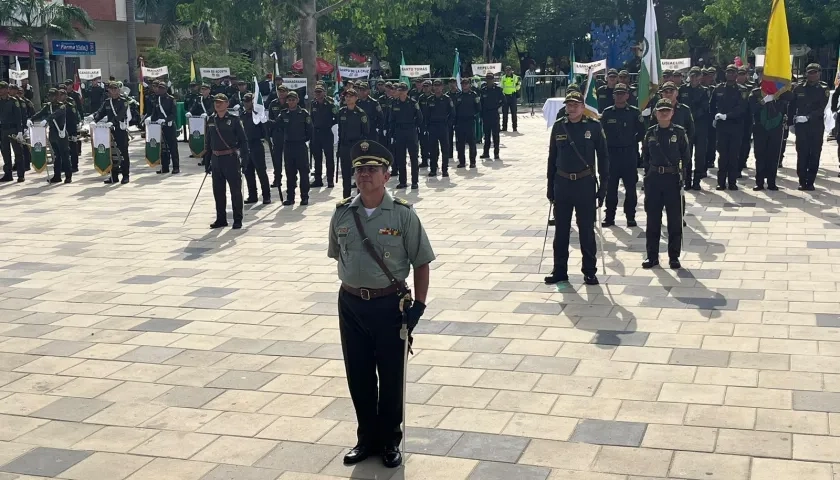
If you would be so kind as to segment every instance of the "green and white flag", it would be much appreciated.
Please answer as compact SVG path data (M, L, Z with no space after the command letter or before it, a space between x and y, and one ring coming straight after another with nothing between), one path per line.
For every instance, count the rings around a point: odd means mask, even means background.
M638 82L638 107L642 110L653 106L648 104L651 98L658 89L659 84L662 74L661 59L657 25L653 0L647 0L647 4L643 45L643 52Z
M595 78L595 68L590 68L588 74L587 84L585 92L584 103L585 106L584 115L591 118L598 119L599 117L599 113L597 93L597 88Z
M161 125L154 123L145 126L146 128L145 159L150 167L156 167L160 165L162 148L161 144L162 132Z
M203 155L205 147L205 135L206 119L199 116L188 118L189 146L192 156L197 157Z
M91 139L92 145L93 163L96 170L100 175L105 175L110 173L112 169L112 154L111 129L105 125L91 124L92 132Z
M400 74L400 81L407 84L408 85L410 84L410 80L409 77L405 76L402 75L402 66L406 65L403 52L401 50L401 60L400 67L401 65Z
M47 127L38 125L29 126L29 132L31 155L31 164L37 173L43 172L47 165L47 148L49 144L47 131Z

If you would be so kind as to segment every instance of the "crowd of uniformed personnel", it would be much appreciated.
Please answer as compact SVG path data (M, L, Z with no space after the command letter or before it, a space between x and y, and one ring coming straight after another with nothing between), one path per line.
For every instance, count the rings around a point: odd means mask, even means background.
M584 282L597 285L594 229L595 209L606 203L606 212L601 227L615 226L619 181L623 183L626 194L623 208L628 227L636 227L638 168L644 169L645 210L648 215L648 255L642 267L650 268L658 264L658 243L663 207L668 215L670 267L678 269L684 209L681 190L702 190L701 181L714 166L715 150L718 154L717 190L738 190L737 181L743 177L753 138L755 146L756 169L754 190L779 190L776 181L788 132L796 133L798 190L813 191L820 160L824 129L823 115L830 95L829 87L820 80L820 65L810 63L806 68L806 77L778 95L766 95L761 91L762 69L756 69L757 81L751 84L746 67L726 66L724 83L715 84L716 69L691 67L686 82L679 71L664 71L659 89L642 110L638 108L637 86L630 85L628 71L608 70L605 83L596 90L601 122L582 115L580 104L584 100L580 89L575 83L568 87L565 106L558 112L551 139L548 163L548 198L554 205L556 226L554 270L545 282L556 283L567 280L568 238L572 211L576 210L582 253ZM574 118L570 121L569 108L575 110Z

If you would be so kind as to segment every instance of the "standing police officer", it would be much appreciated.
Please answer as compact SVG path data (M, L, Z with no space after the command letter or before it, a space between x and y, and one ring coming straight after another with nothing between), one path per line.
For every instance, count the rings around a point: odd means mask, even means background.
M380 102L370 96L370 87L367 81L358 82L359 87L357 91L358 98L357 102L357 106L364 110L367 115L369 123L369 133L366 138L375 140L379 138L379 134L384 128L384 114Z
M554 204L556 227L553 245L554 253L554 267L551 275L545 278L546 285L568 281L567 272L572 211L575 211L582 254L582 271L586 285L598 285L594 225L596 209L602 206L606 193L609 163L604 133L599 122L583 116L583 95L574 91L566 96L567 115L554 123L551 135L547 171L548 188L547 199ZM596 156L597 160L597 173L600 183L596 179Z
M118 171L122 173L123 183L129 183L130 165L128 145L129 141L128 134L128 102L120 95L119 86L116 82L110 82L107 86L108 97L93 115L93 121L98 122L105 120L111 124L111 133L122 158L117 170L112 165L111 176L104 182L110 184L118 183ZM168 164L162 167L168 170Z
M12 169L13 165L12 156L12 136L18 136L22 131L22 117L23 113L20 108L20 104L14 97L9 94L9 85L4 81L0 81L0 152L2 152L3 168L3 176L0 180L0 182L10 182L13 180ZM18 178L23 178L23 172L26 171L21 168L26 165L21 159L16 157L18 173Z
M673 103L670 99L664 98L655 104L657 124L649 128L642 143L642 157L646 172L644 180L645 200L645 210L647 215L646 244L647 257L641 266L646 269L659 265L659 248L662 210L665 209L668 223L668 243L669 265L672 269L682 268L679 259L682 239L681 178L682 160L689 157L689 144L684 127L672 123Z
M673 107L672 112L671 123L683 127L686 132L687 139L689 144L689 154L695 142L695 122L692 115L691 110L686 104L679 103L677 89L676 85L672 82L666 82L661 89L661 96L671 101ZM687 190L691 189L691 170L685 164L684 159L682 165L685 170L683 173L684 177L684 188Z
M679 88L679 101L688 106L694 121L694 130L693 155L694 165L692 178L692 157L684 159L685 179L684 183L686 189L690 188L698 191L702 189L700 183L701 179L706 177L707 168L706 161L710 125L709 105L710 101L708 89L701 84L701 69L697 67L692 67L689 72L689 83Z
M438 162L440 157L443 177L448 177L450 130L454 117L454 105L449 96L443 94L443 82L439 79L435 79L433 86L433 94L426 98L423 116L425 123L424 131L428 132L427 149L430 156L431 164L428 176L433 177L437 176Z
M715 164L714 162L716 153L717 137L717 131L714 125L714 115L710 112L707 116L707 127L708 131L707 138L706 156L705 161L706 169L710 168L714 168ZM716 70L713 66L708 68L701 70L702 75L701 80L701 85L705 87L708 93L710 102L716 86ZM704 178L706 175L707 171L704 171Z
M237 148L245 159L249 156L248 142L240 119L228 113L227 109L229 100L225 94L221 93L214 96L214 114L208 118L205 141L207 150L211 152L212 184L216 210L216 219L209 227L214 229L227 226L226 209L226 184L230 189L233 214L233 230L242 228L243 208L241 168Z
M64 172L65 176L64 183L72 183L72 168L70 162L70 158L67 125L66 105L58 99L58 90L51 88L48 92L49 103L44 104L41 110L30 119L33 122L40 122L42 126L49 126L49 139L54 157L54 174L49 183L61 183L61 173Z
M637 226L635 215L637 200L636 188L638 181L637 164L638 144L645 132L644 125L640 118L640 109L628 104L629 92L625 84L616 84L611 90L614 97L614 105L606 107L602 114L601 122L606 138L609 156L609 179L606 194L606 215L602 224L603 228L615 225L615 218L618 201L618 187L619 181L623 182L625 191L624 210L628 228Z
M429 265L435 258L427 236L416 213L406 201L391 196L385 187L390 175L391 154L385 147L371 140L357 143L352 149L353 168L360 195L339 202L329 227L328 256L336 260L341 284L338 296L339 326L348 387L357 417L357 444L343 457L346 465L359 463L372 455L382 455L383 464L391 469L403 463L399 446L403 433L400 427L403 417L404 347L411 337L401 338L401 323L406 322L410 334L424 313L430 275ZM414 270L414 293L413 304L406 282L410 267Z
M614 104L614 97L613 93L618 81L618 73L616 69L613 68L609 69L606 78L608 82L604 85L600 86L597 90L598 108L600 112L604 112L606 109ZM625 89L629 100L629 91L625 84Z
M300 178L301 202L302 206L308 205L310 185L309 178L308 150L306 143L312 138L312 122L309 112L298 106L299 97L296 91L288 92L287 101L288 107L282 111L278 123L283 132L284 141L283 145L287 180L287 196L282 204L287 206L294 205L298 175Z
M410 158L412 189L418 189L419 167L417 158L418 130L422 129L423 117L419 104L408 97L407 93L408 87L404 82L400 82L397 88L398 96L392 103L389 124L387 129L392 140L395 161L399 177L398 189L406 188L406 152Z
M521 81L520 77L512 72L512 66L506 66L504 75L501 80L502 93L504 94L504 100L502 106L502 130L507 132L508 118L509 111L512 119L512 128L515 133L517 130L517 101L521 87Z
M470 163L469 168L475 168L477 151L475 132L475 119L480 114L481 104L481 99L479 95L471 89L471 84L469 78L461 78L461 91L454 95L456 141L459 161L457 168L465 168L465 144L469 144Z
M173 171L179 170L179 158L178 147L176 139L177 135L175 120L177 116L177 106L175 100L167 91L167 86L163 82L159 82L155 85L156 99L151 107L152 111L150 121L159 123L161 127L162 142L168 147L171 158Z
M777 99L774 95L765 95L760 87L763 70L758 70L759 75L758 87L752 90L750 98L750 109L752 116L752 122L753 136L755 145L754 152L756 163L756 185L752 190L759 191L764 189L766 180L767 190L779 190L776 181L779 161L784 135L785 118L787 111L787 104L792 96L788 90Z
M819 168L824 132L824 112L830 96L830 90L827 85L819 80L821 68L819 64L811 63L806 68L806 80L798 84L793 90L793 98L789 107L788 123L792 131L796 136L797 164L797 173L800 185L798 189L811 191L815 190L814 183Z
M743 123L747 114L748 105L747 100L750 92L736 83L737 69L732 63L726 67L726 82L715 87L710 103L710 114L714 116L717 141L717 149L719 154L718 183L717 190L725 190L729 180L729 190L739 190L736 184L739 171L739 161L738 157L743 135Z
M357 92L353 89L349 89L344 92L345 105L338 111L339 158L342 177L343 199L351 196L352 165L351 160L351 149L355 144L369 136L370 132L369 128L370 124L366 112L357 105Z
M495 83L494 77L492 73L487 73L485 80L485 84L480 88L481 104L481 117L484 135L483 152L481 159L490 159L489 152L492 139L494 150L494 159L499 161L499 137L500 133L499 126L499 115L498 111L499 107L503 106L505 99L501 89Z
M243 105L241 117L248 144L249 155L243 157L244 174L248 191L248 197L243 203L248 204L257 203L257 194L256 181L258 176L264 204L271 204L270 185L268 179L265 158L265 152L263 140L266 136L266 124L254 117L254 109L253 94L247 92L242 98Z
M271 151L273 168L273 181L272 186L282 190L283 161L284 139L284 131L282 127L280 118L282 113L287 107L288 88L282 85L282 80L278 77L280 84L277 89L276 96L268 105L268 111L269 123L271 131L271 143L273 147Z
M326 97L325 90L323 84L317 84L314 89L315 99L311 106L311 114L314 127L314 133L310 146L314 159L314 181L310 187L323 187L322 173L324 159L326 159L327 188L334 188L335 165L334 154L334 135L331 127L338 122L338 108L331 99Z

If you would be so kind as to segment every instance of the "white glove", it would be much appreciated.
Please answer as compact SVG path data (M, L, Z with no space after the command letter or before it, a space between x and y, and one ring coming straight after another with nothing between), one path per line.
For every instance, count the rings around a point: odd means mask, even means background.
M646 117L651 115L651 108L649 107L642 111L642 116L644 116Z
M39 124L42 128L43 127L47 126L47 121L45 120L43 120L39 122Z
M156 123L159 125L163 125L167 122L164 121L166 120L160 119L155 122Z
M202 119L206 119L207 118L207 114L206 113L202 113L201 116Z
M191 113L188 112L185 114L186 118L192 118L192 117Z
M808 117L806 116L796 116L795 119L796 123L804 123L808 122Z
M792 125L788 127L788 130L790 134L794 134L795 136L795 127L796 126Z
M21 142L24 140L24 133L22 132L18 132L17 137Z
M94 121L94 117L93 115L89 115L85 117L84 118L84 122L85 122L89 123Z
M151 120L150 117L146 117L144 121L144 124L148 126L149 125L151 124Z
M233 110L239 111L240 109L240 105L238 104L233 107Z
M105 126L109 128L113 127L114 125L114 124L110 122L106 122L108 123L105 123Z
M28 128L29 127L32 127L34 125L31 119L28 119L26 124Z
M763 101L766 103L772 102L775 101L775 96L773 95L768 95L764 97Z

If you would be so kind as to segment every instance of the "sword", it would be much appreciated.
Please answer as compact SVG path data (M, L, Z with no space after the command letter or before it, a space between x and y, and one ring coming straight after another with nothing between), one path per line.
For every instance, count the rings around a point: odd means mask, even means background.
M604 271L605 276L606 274L606 267L604 245L604 236L602 224L602 209L598 207L596 202L596 209L598 213L597 223L598 227L599 235L599 245L601 257L602 264Z
M402 439L401 452L405 453L405 448L407 432L406 408L407 382L407 374L408 358L410 347L409 347L411 339L408 330L408 321L406 304L410 304L412 300L410 294L406 294L400 301L399 305L402 321L400 332L400 337L404 344L403 355L403 359L402 396Z
M182 225L182 226L185 225L196 203L202 189L207 177L209 176L209 173L206 173L205 176L202 181L195 198Z
M552 212L553 208L553 202L550 202L548 215L547 220L547 225L545 233L543 246L538 269L538 273L540 272L542 263L544 260L544 254L547 241L549 226L552 226L551 217Z

